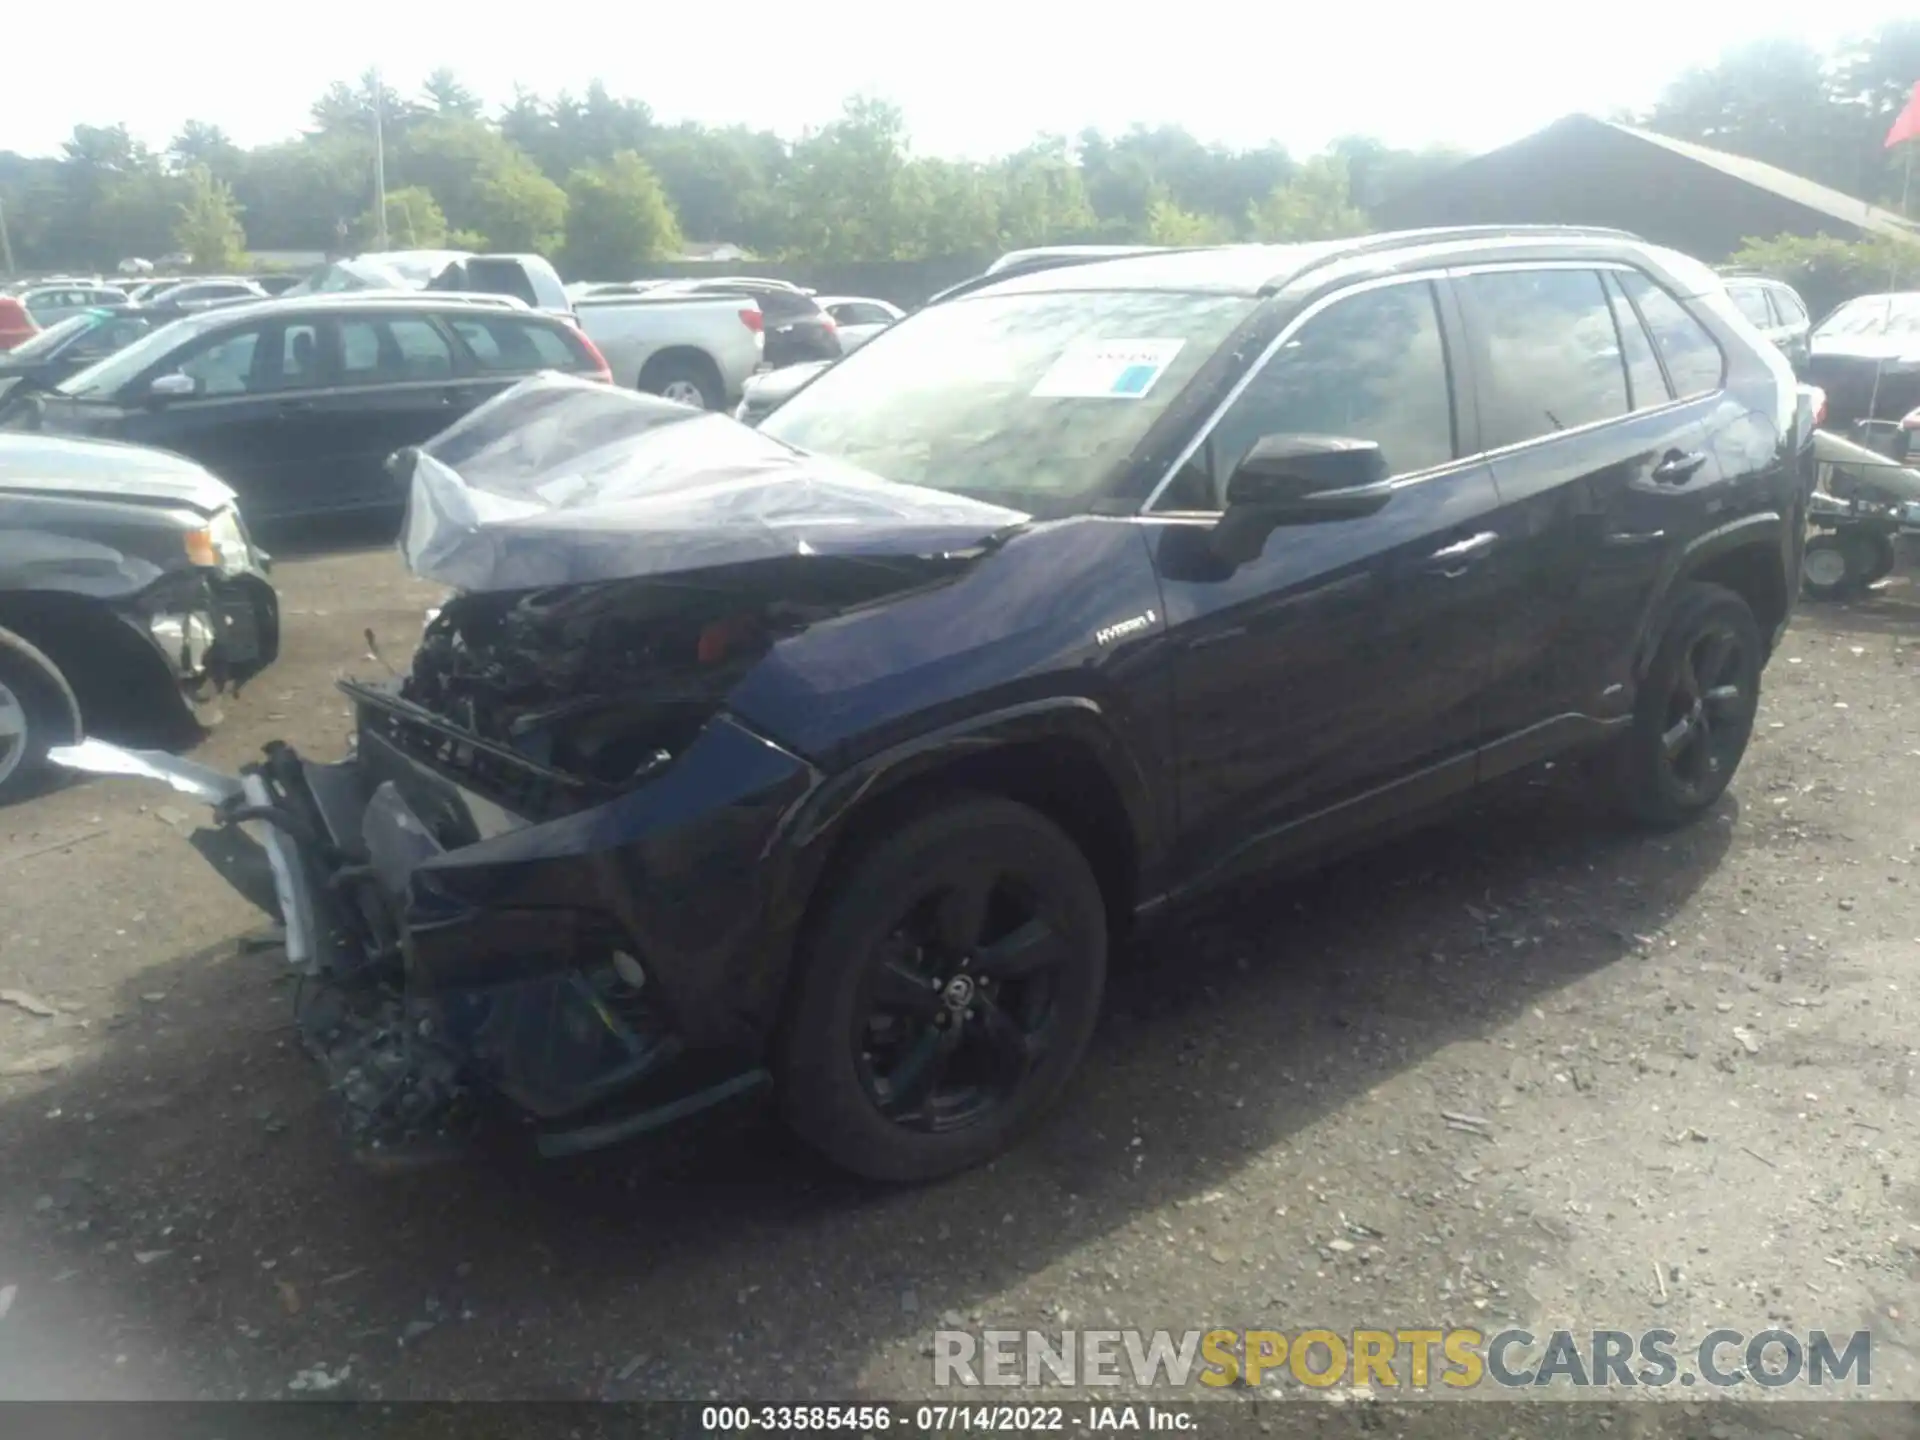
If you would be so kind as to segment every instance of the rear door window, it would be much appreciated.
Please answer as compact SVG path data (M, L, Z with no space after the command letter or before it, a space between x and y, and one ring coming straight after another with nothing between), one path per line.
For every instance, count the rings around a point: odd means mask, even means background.
M326 381L321 321L291 321L284 326L279 337L279 363L277 377L263 377L262 387L283 390L302 390L320 388Z
M1639 272L1624 272L1620 279L1624 290L1644 320L1663 359L1677 397L1683 398L1719 390L1725 374L1725 359L1714 336L1667 291Z
M453 352L447 340L429 321L417 316L359 317L344 320L341 325L342 377L346 384L429 382L450 379L454 372Z
M1578 268L1504 271L1465 275L1457 283L1475 321L1483 354L1478 392L1483 449L1497 449L1626 415L1630 409L1626 365L1621 342L1599 273Z
M1798 325L1806 323L1808 319L1806 310L1793 291L1784 287L1774 287L1768 290L1783 323L1790 325Z

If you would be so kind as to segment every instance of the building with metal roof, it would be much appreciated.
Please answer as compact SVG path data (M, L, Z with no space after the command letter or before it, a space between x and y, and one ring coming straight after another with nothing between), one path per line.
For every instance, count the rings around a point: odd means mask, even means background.
M1378 206L1372 218L1382 229L1445 225L1518 223L1616 226L1702 259L1723 260L1749 240L1787 234L1858 240L1874 237L1906 238L1920 245L1920 223L1769 164L1585 115L1570 115L1513 144L1482 154Z

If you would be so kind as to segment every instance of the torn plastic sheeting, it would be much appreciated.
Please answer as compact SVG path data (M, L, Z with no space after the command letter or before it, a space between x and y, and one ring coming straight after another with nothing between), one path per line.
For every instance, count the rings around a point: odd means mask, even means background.
M541 587L691 571L806 554L930 555L966 550L1028 518L1024 513L941 491L890 482L847 465L796 451L730 419L598 384L551 375L531 378L467 415L415 455L402 547L410 568L420 576L470 592Z

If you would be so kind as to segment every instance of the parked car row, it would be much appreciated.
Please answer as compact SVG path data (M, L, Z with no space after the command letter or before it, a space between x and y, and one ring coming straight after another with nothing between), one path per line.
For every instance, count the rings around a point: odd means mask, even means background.
M263 514L409 497L401 550L414 573L449 590L403 676L344 685L358 728L344 760L309 759L280 744L237 776L92 740L55 755L76 770L158 778L262 829L305 1039L337 1081L354 1143L389 1156L467 1136L487 1106L519 1114L546 1154L578 1153L759 1093L837 1164L888 1181L947 1175L1005 1149L1061 1095L1092 1035L1115 939L1127 923L1252 872L1311 861L1421 819L1536 761L1581 757L1641 821L1673 827L1708 811L1742 762L1764 674L1797 594L1818 402L1706 266L1612 230L1474 227L1318 243L1026 258L952 292L812 370L752 428L633 390L673 325L713 324L815 344L812 319L764 283L672 284L572 300L574 319L513 301L427 292L314 294L189 316L34 398L39 434L111 434L200 452L235 480L276 454L240 503ZM587 373L617 316L635 348ZM489 369L512 345L556 363Z

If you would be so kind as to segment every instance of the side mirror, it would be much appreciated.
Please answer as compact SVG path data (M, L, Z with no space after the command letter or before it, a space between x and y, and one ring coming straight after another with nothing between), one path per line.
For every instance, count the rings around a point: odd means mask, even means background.
M190 397L197 392L197 382L191 377L179 371L158 376L150 382L147 393L150 399L160 401Z
M1227 487L1227 506L1213 534L1213 549L1220 558L1236 566L1258 557L1271 530L1280 526L1318 523L1369 516L1385 506L1394 494L1385 457L1376 442L1348 437L1291 434L1262 436L1234 470Z

